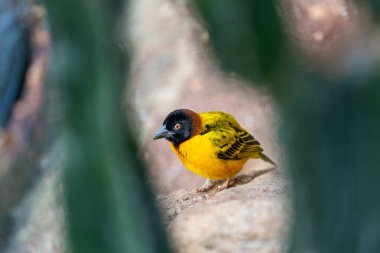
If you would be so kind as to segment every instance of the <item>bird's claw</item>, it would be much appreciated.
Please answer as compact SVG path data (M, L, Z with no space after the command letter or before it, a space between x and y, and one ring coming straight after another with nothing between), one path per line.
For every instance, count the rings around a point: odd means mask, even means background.
M228 180L208 180L204 183L205 184L196 190L198 192L205 192L209 191L214 188L215 185L219 184L217 188L219 192L220 191L229 188L231 185L231 179L226 179ZM223 184L221 184L219 183L223 182Z
M210 190L217 184L221 181L219 180L212 180L208 179L201 187L196 190L198 192L206 192Z

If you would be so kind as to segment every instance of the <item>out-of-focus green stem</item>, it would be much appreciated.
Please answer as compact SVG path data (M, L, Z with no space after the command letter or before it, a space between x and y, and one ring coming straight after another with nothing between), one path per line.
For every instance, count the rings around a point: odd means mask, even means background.
M282 138L289 162L289 169L293 183L295 212L289 252L294 253L312 252L335 253L371 253L380 252L380 203L379 199L380 187L380 161L379 157L380 143L380 82L379 67L375 62L370 66L361 66L335 80L328 79L321 73L312 74L304 66L296 65L295 55L285 50L282 34L278 18L271 18L276 7L273 2L262 0L248 2L227 0L216 1L204 0L198 2L205 19L210 25L211 36L221 60L235 72L249 78L256 75L247 73L256 71L265 83L270 83L283 114ZM253 60L242 62L247 64L234 64L240 60L244 61L251 54ZM372 9L377 10L375 1L367 0L373 4ZM278 38L277 43L273 43L273 38ZM362 62L359 56L357 66ZM227 16L230 22L224 22Z
M54 50L52 62L56 81L64 92L62 101L67 102L67 113L65 134L68 138L67 146L68 150L64 174L69 238L71 252L129 252L144 253L169 251L165 234L160 222L153 195L145 183L144 168L137 155L137 149L131 137L131 132L125 125L122 109L124 78L126 69L124 56L118 49L116 34L116 27L123 1L82 1L66 0L64 1L45 1L53 37L53 46Z

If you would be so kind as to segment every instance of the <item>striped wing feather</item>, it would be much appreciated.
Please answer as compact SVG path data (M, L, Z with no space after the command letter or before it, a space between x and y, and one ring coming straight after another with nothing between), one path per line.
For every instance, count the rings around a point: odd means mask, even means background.
M262 149L259 142L245 130L241 128L233 116L222 112L208 112L201 115L203 123L203 128L200 135L207 136L210 140L217 148L217 154L218 158L228 160L237 160L245 158L258 158L263 150Z
M263 151L261 147L259 142L251 135L246 131L242 129L236 127L232 129L235 131L229 131L231 135L228 142L219 147L222 149L218 153L218 158L228 160L235 160L257 156L259 154Z

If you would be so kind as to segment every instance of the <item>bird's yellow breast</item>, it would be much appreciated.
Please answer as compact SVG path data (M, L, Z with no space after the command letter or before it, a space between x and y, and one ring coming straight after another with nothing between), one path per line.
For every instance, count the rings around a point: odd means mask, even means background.
M180 159L187 169L201 176L206 178L215 180L220 179L226 179L230 178L239 173L248 158L237 160L224 160L217 157L218 148L210 141L210 139L202 135L197 135L184 142L180 144L177 149L172 143L171 147L174 153L177 154Z

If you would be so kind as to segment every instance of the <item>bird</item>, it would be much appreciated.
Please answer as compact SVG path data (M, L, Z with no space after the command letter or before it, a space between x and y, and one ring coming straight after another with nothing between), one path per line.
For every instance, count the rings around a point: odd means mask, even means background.
M207 179L204 185L196 190L200 192L204 192L213 188L216 183L224 182L220 188L223 189L230 187L231 179L241 171L245 163L250 159L261 159L269 163L275 167L276 165L269 157L264 154L260 143L246 129L242 128L234 117L227 113L219 111L204 112L199 114L189 109L178 109L169 113L163 122L162 126L154 135L153 140L164 138L169 142L172 150L179 158L186 168L198 175Z

